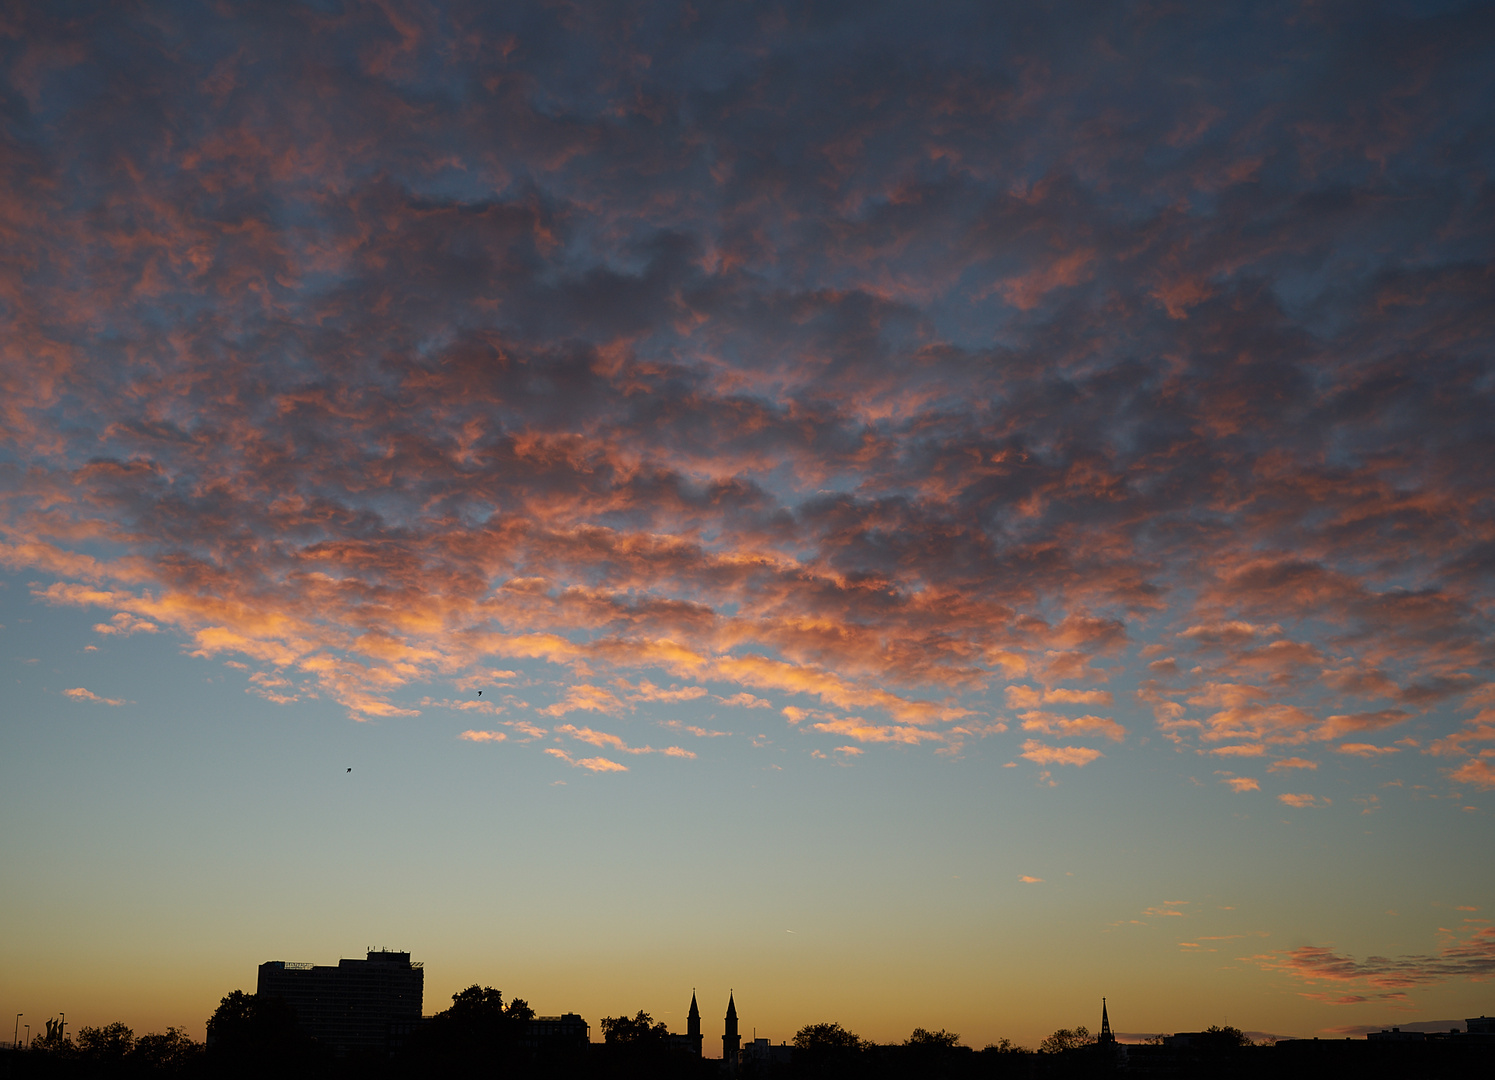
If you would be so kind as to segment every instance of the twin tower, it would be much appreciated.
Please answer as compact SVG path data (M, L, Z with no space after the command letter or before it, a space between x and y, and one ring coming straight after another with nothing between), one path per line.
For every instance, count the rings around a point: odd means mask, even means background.
M738 1028L738 1019L733 996L729 990L729 1001L725 1018L725 1028L723 1038L723 1059L730 1062L737 1060L742 1046ZM701 1029L701 1019L694 990L687 1018L687 1032L685 1036L672 1036L682 1045L698 1055L702 1054L703 1040Z

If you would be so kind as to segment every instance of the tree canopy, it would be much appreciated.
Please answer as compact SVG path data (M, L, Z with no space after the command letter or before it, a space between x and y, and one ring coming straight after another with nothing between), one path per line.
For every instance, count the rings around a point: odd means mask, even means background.
M640 1010L635 1017L621 1016L603 1018L600 1022L605 1044L617 1046L642 1046L663 1045L669 1030L664 1022L655 1022L648 1012Z
M794 1035L793 1045L797 1051L813 1054L831 1052L852 1052L862 1049L866 1044L855 1034L845 1029L838 1023L831 1022L806 1025Z
M1059 1029L1042 1041L1039 1047L1040 1053L1055 1054L1093 1044L1095 1040L1086 1027L1082 1025L1074 1029Z

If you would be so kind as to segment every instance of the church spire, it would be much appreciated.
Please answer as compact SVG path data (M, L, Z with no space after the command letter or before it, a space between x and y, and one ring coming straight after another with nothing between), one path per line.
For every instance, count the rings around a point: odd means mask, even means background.
M694 988L687 1019L687 1034L694 1038L699 1039L701 1035L701 1020Z
M1103 1008L1101 1026L1097 1041L1099 1044L1104 1045L1114 1044L1116 1040L1112 1032L1109 1021L1106 1005L1106 1000L1103 996Z
M723 1059L734 1067L741 1045L738 1029L738 1019L733 994L729 990L729 1003L725 1019L725 1029L723 1037Z

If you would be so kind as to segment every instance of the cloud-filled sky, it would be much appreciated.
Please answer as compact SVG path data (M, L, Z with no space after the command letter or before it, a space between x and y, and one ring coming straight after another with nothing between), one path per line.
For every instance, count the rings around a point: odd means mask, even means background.
M823 1018L890 1040L917 1024L957 1028L973 1043L1086 1022L1104 992L1122 1030L1181 1030L1217 1021L1282 1033L1487 1012L1495 958L1487 816L1495 787L1495 10L1478 3L1060 4L10 4L0 16L0 523L5 922L31 928L0 951L0 1000L38 1017L58 1008L193 1026L265 958L331 960L388 933L428 962L427 1012L461 983L489 981L551 1010L670 1012L681 993L715 979L780 1038Z

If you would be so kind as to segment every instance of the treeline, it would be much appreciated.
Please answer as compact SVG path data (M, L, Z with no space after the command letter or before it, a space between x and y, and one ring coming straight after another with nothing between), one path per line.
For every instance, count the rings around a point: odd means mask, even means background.
M81 1028L75 1035L38 1037L29 1049L5 1055L0 1077L77 1080L167 1076L184 1080L240 1080L271 1076L299 1080L352 1078L418 1080L470 1076L515 1080L585 1077L600 1080L716 1080L726 1071L720 1059L697 1057L646 1012L602 1019L600 1044L573 1044L536 1038L528 1023L536 1015L523 999L506 1000L495 988L472 986L454 995L451 1007L405 1031L395 1031L390 1048L374 1053L336 1054L302 1030L292 1009L280 998L235 992L224 998L208 1023L208 1043L196 1043L178 1029L137 1037L123 1024ZM744 1060L734 1074L743 1077L891 1080L904 1077L955 1080L1087 1076L1116 1072L1116 1063L1083 1027L1058 1030L1032 1052L1005 1039L979 1050L961 1045L957 1033L916 1029L900 1044L880 1044L864 1040L835 1022L806 1025L795 1035L788 1061ZM1236 1064L1228 1055L1249 1043L1236 1029L1216 1028L1219 1065Z

